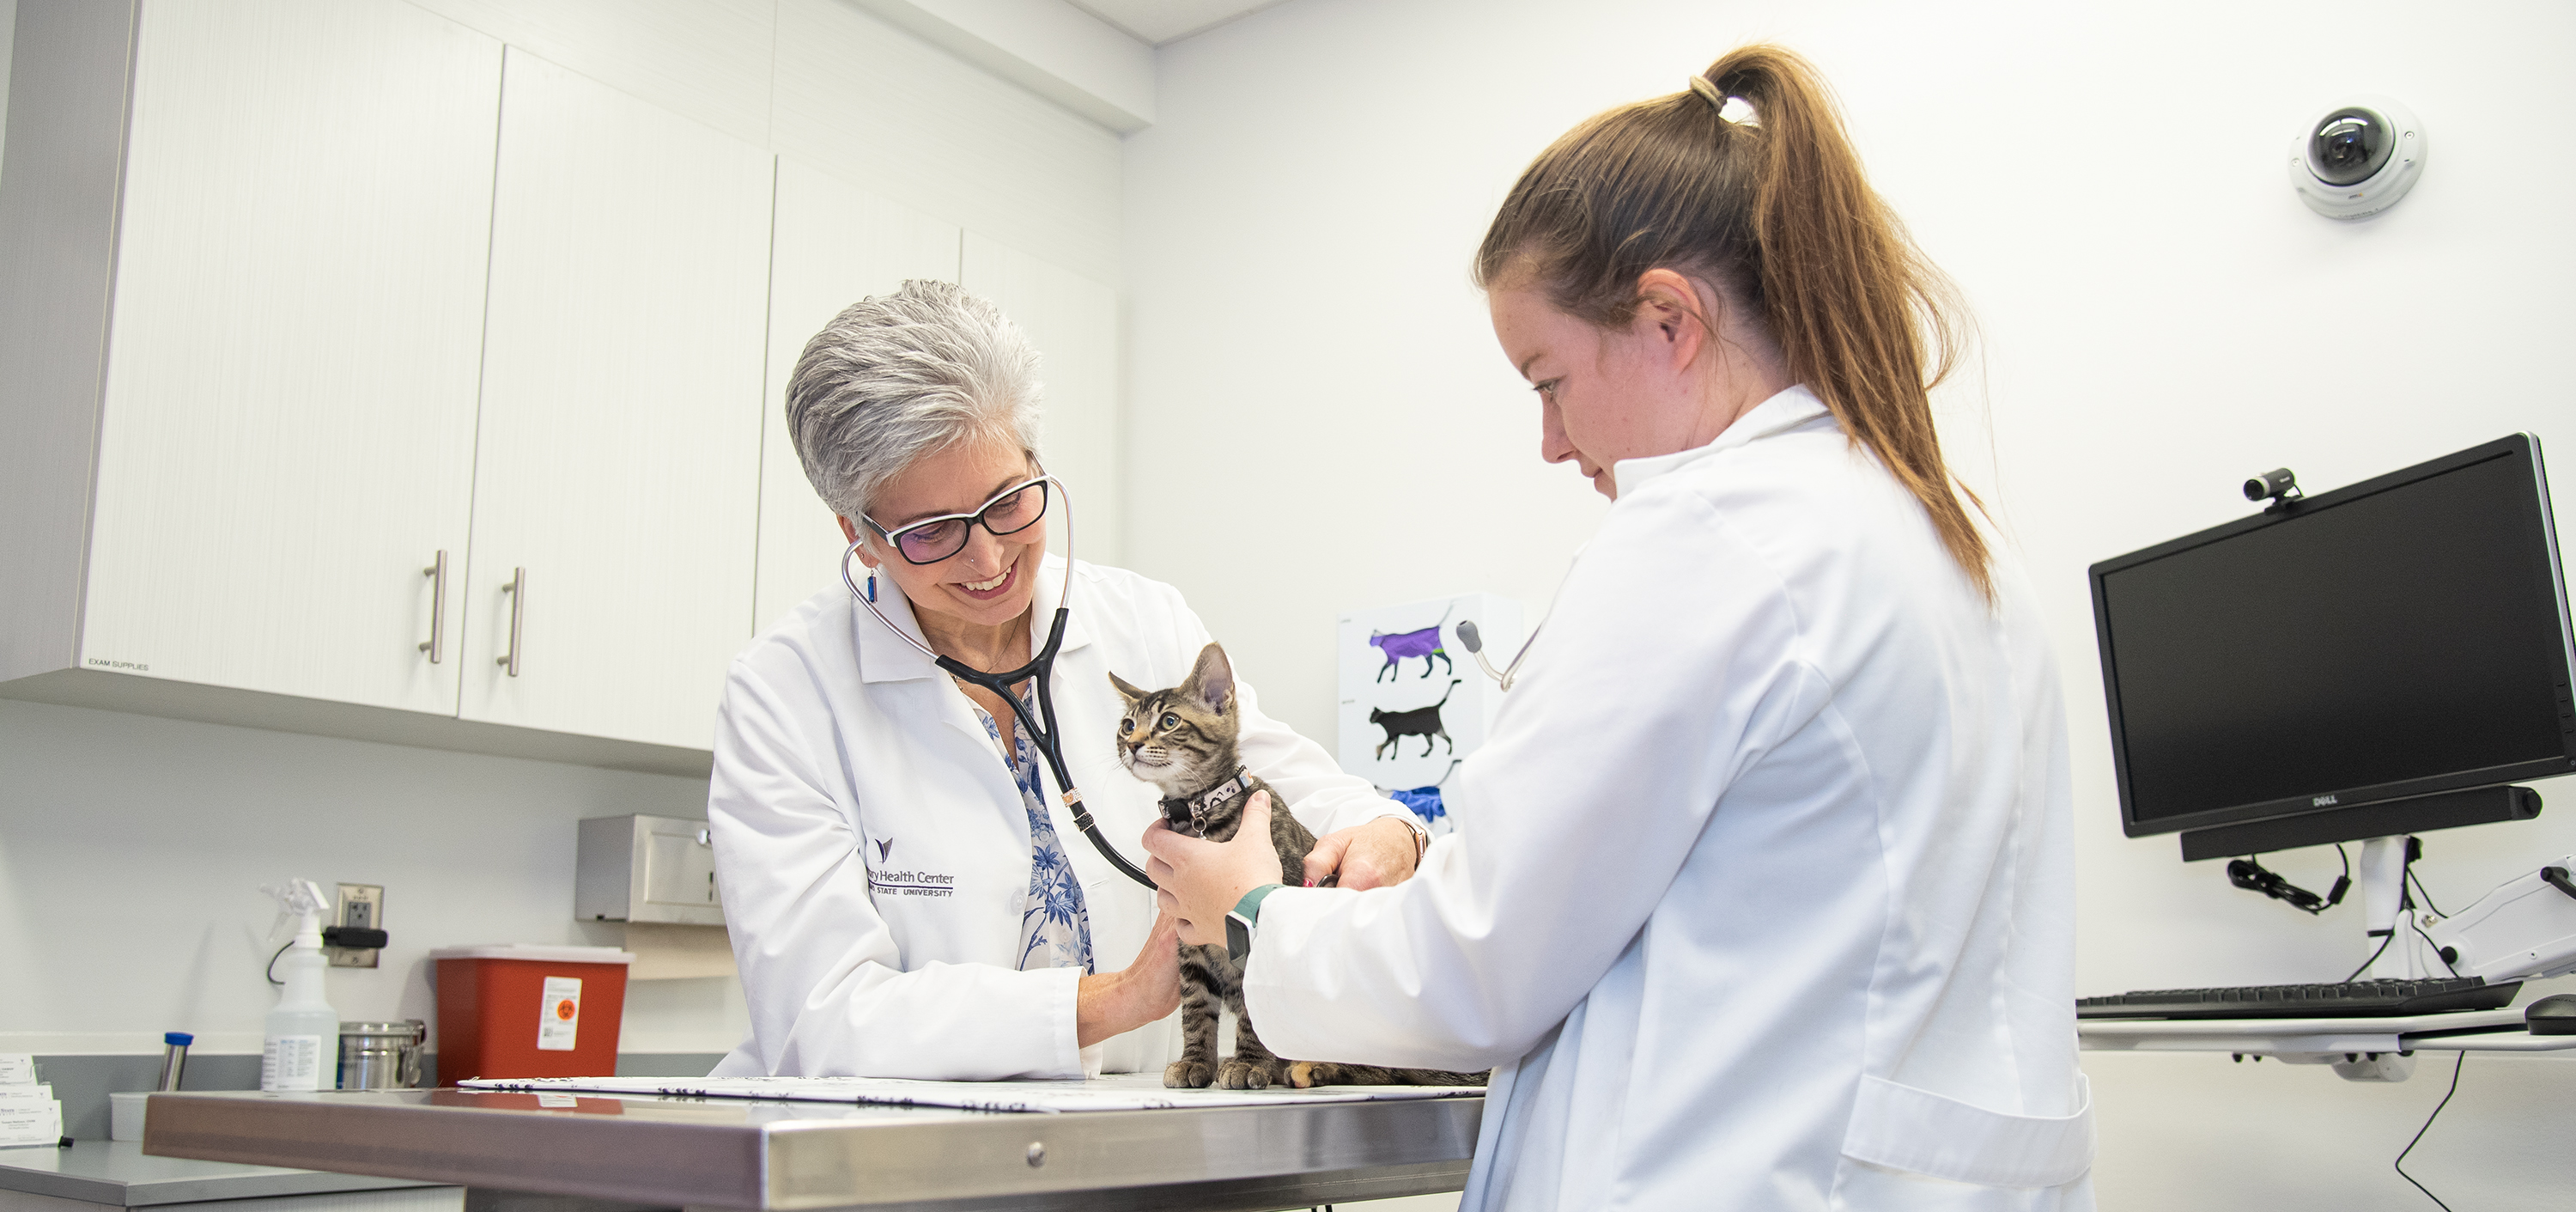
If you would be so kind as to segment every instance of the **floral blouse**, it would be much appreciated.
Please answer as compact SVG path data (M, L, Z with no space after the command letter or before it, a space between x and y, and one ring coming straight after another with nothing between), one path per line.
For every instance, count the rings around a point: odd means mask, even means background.
M1032 847L1031 877L1022 919L1019 970L1078 966L1086 975L1095 973L1093 947L1083 892L1040 794L1039 760L1025 726L1014 729L1010 768L1029 818ZM994 717L978 706L976 710L989 736L999 747L1001 735Z

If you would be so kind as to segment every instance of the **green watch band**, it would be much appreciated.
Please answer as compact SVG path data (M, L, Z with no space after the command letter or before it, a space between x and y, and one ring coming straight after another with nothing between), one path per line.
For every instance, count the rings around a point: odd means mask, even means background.
M1226 929L1228 958L1239 967L1244 962L1252 946L1261 902L1271 893L1279 889L1284 885L1273 883L1257 887L1246 893L1227 916Z

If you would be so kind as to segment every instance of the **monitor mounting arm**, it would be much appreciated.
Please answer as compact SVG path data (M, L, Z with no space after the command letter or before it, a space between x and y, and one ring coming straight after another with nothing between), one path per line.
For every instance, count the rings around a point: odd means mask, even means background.
M2414 836L2373 837L2363 841L2358 874L2367 935L2365 945L2372 958L2360 972L2359 979L2419 979L2436 974L2416 919L2416 906L2406 887L2408 867L2423 854L2420 840Z

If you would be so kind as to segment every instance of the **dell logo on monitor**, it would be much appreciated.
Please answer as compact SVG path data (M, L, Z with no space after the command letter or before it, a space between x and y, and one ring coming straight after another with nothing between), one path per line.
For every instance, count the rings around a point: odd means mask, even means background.
M2321 795L2312 798L2312 806L2319 807L2336 805L2339 801L2335 795Z

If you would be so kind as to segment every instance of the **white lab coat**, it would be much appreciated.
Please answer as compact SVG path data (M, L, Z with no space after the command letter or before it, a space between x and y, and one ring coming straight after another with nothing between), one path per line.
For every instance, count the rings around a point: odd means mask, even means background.
M835 588L808 601L742 652L729 671L715 746L709 810L721 894L752 1021L752 1036L717 1067L716 1075L859 1075L972 1080L1157 1070L1178 1055L1176 1016L1083 1050L1076 1047L1076 968L1017 972L1033 854L1029 818L1000 751L953 680ZM1121 705L1107 674L1153 689L1180 683L1211 636L1174 589L1119 569L1075 564L1072 613L1052 684L1068 766L1104 836L1141 866L1141 835L1157 814L1158 792L1116 763L1113 742ZM1253 687L1239 682L1242 757L1319 834L1404 810L1342 772L1323 749L1261 713ZM1157 915L1152 892L1115 871L1074 827L1049 774L1041 773L1055 829L1083 889L1098 970L1117 971L1136 956ZM1038 581L1034 616L1039 644L1058 604L1062 559L1048 556ZM917 639L920 633L904 597L885 580L877 607Z
M2056 671L2014 561L1997 554L2000 609L1990 608L1944 551L1919 504L1800 387L1763 402L1703 449L1617 464L1619 498L1572 569L1484 748L1453 775L1449 797L1458 832L1434 844L1413 881L1364 893L1284 888L1263 902L1246 997L1266 1043L1284 1056L1458 1069L1497 1065L1463 1209L2089 1209L2093 1139L2072 1019L2073 911L2066 735Z

